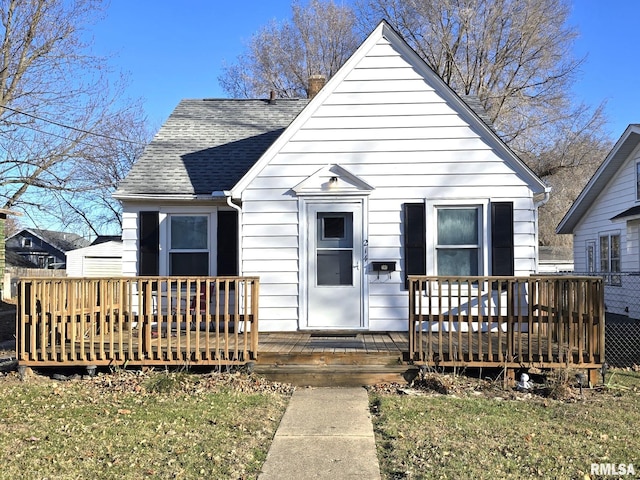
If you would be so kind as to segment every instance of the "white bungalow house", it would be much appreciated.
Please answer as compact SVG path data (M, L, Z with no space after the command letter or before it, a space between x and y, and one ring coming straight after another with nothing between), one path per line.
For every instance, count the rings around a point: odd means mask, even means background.
M624 132L571 207L556 229L557 234L573 234L574 271L603 275L606 284L605 297L607 312L640 318L640 303L637 299L640 282L640 247L640 124L631 124Z
M444 83L386 22L382 22L344 65L312 99L235 100L231 99L184 100L180 103L114 194L123 204L123 276L163 275L239 275L260 277L260 331L333 330L406 331L408 307L407 274L458 275L531 275L537 268L537 209L548 197L548 189L498 137L479 115Z

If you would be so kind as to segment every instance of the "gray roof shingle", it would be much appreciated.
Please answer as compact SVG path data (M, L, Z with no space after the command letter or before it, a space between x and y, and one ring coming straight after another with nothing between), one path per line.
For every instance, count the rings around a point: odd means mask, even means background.
M214 191L230 190L255 163L308 103L307 99L279 99L273 103L266 100L220 99L193 99L181 101L117 189L116 195L210 194Z

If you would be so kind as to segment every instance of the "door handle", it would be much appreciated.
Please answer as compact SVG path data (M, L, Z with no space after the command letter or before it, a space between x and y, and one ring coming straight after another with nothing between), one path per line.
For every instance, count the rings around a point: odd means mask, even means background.
M357 263L353 265L354 270L355 269L358 269L359 271L359 262L357 262Z

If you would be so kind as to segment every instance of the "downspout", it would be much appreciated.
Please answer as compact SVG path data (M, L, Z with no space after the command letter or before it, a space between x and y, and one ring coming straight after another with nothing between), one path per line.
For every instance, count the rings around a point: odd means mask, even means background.
M535 273L538 274L539 262L539 207L543 206L548 202L550 197L551 187L546 186L541 198L537 201L534 201L534 208L535 224L536 226L534 242L535 240Z
M238 217L237 245L237 259L238 263L237 268L238 276L242 276L242 251L241 247L242 243L242 221L241 214L242 216L242 211L241 207L232 202L231 192L227 190L223 191L215 191L211 193L212 197L217 198L225 198L227 205L237 211Z

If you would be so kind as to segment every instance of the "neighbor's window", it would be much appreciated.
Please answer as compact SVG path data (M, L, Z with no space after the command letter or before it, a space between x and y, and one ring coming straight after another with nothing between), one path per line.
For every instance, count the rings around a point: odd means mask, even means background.
M640 162L636 162L636 196L637 200L640 200Z
M480 235L481 220L479 207L463 206L465 207L437 207L437 238L435 247L436 251L436 263L437 275L444 276L477 276L480 271L481 233Z
M616 273L621 271L620 250L620 234L604 234L600 236L600 270L604 273ZM605 275L605 282L614 285L621 285L621 275Z
M209 234L208 217L203 215L171 215L170 221L169 275L179 275L204 276L209 275Z
M586 269L587 273L591 273L595 272L595 242L587 242L586 251Z

